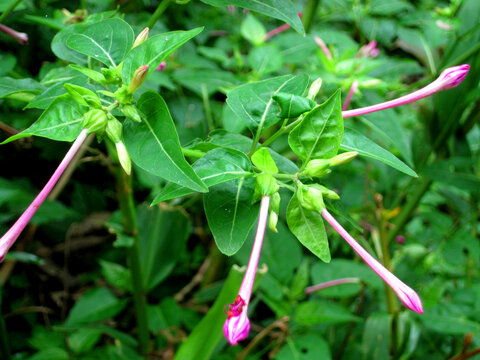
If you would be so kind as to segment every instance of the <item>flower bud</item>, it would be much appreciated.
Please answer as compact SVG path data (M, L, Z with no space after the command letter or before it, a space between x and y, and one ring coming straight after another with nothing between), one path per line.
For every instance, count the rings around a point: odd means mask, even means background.
M304 171L305 175L312 177L322 177L329 173L330 172L329 167L331 166L330 161L329 159L315 159L310 161L309 161L306 166Z
M468 64L463 64L465 65L456 66L448 68L443 71L442 72L437 79L433 84L438 82L439 90L443 90L453 88L458 86L463 80L466 76L468 72L470 67Z
M149 33L149 29L147 26L146 28L142 30L135 40L132 46L132 49L146 41L148 38Z
M270 211L269 213L268 224L269 228L273 231L277 233L278 233L277 226L276 228L278 221L278 214L274 211Z
M120 142L115 143L118 158L120 163L126 174L130 175L131 173L131 160L124 144L121 140Z
M116 144L122 141L122 125L116 118L112 117L108 120L106 128L106 134L109 139L115 144Z
M101 70L103 75L104 75L107 84L113 83L116 84L120 84L121 82L121 78L119 75L119 70L118 72L116 68L102 68Z
M132 94L139 88L147 76L149 70L149 66L147 65L143 65L136 69L133 76L129 86L128 87L128 91Z
M304 185L298 188L297 197L300 203L305 209L313 211L321 212L325 206L324 204L322 191L321 191L313 186L306 186Z
M318 184L313 184L315 185L310 185L320 191L321 191L322 194L324 198L325 197L329 199L336 200L340 199L339 195L335 192L334 191L329 189L322 185Z
M280 203L281 198L279 193L277 192L276 192L270 196L270 209L275 212L278 213L279 213Z
M102 110L98 109L92 109L83 115L82 129L88 129L87 134L96 133L101 136L104 132L106 128L108 120L106 113Z
M271 196L279 190L279 186L276 181L276 180L272 175L263 173L256 177L256 182L254 194L254 199L258 199L264 196Z
M344 164L349 162L355 158L358 154L358 152L353 151L351 152L347 152L339 154L329 160L330 164L330 166L336 166Z
M90 90L83 87L72 84L67 83L63 85L65 89L72 98L78 103L84 106L92 107L97 109L101 109L102 107L100 99L95 93Z
M28 36L27 34L22 32L18 32L2 24L0 24L0 30L15 40L20 44L23 45L27 45L28 43Z
M139 113L137 109L134 105L130 105L129 104L122 106L122 111L126 117L127 117L137 122L141 122L141 118Z
M321 78L317 78L311 85L308 92L308 96L307 97L312 100L314 100L320 89L322 84L322 80Z
M160 72L165 70L166 69L166 65L167 65L165 61L162 61L155 70Z
M121 104L124 105L128 104L132 104L135 102L134 101L133 97L128 88L125 84L115 91L114 96L117 101Z

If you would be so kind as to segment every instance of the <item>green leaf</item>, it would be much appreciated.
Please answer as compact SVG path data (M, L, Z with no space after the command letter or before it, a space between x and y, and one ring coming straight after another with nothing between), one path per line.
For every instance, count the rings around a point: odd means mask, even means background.
M280 116L283 118L294 118L314 108L316 104L315 101L309 99L305 97L280 92L272 97L278 104L280 106L281 112Z
M257 76L260 77L277 72L283 65L283 57L281 52L280 52L275 44L268 44L256 48L249 52L248 61L254 72L256 72Z
M284 21L300 34L304 35L305 33L303 25L298 16L296 8L290 0L201 0L202 2L214 6L223 6L232 5L252 10L277 19Z
M229 256L233 255L241 248L258 216L258 206L252 206L252 201L255 183L253 178L242 178L233 180L213 186L208 193L204 194L204 208L208 223L216 242L217 246L221 252Z
M280 92L289 93L296 95L304 95L308 88L309 76L306 74L296 76L288 75L273 78L257 82L249 83L240 86L229 92L227 96L227 103L238 117L243 120L249 129L254 133L261 132L281 120L280 112L272 97Z
M257 168L266 173L273 174L278 173L278 169L268 149L266 148L260 148L253 154L251 158L252 162Z
M55 99L42 114L38 120L28 128L20 133L9 138L2 143L3 144L13 141L20 138L31 136L39 136L48 138L53 140L64 141L71 141L75 140L81 131L81 125L83 118L83 114L86 108L80 105L67 94L63 94Z
M68 37L66 42L67 46L76 51L99 61L110 67L115 67L120 63L131 48L134 40L134 34L132 28L124 21L118 18L112 18L86 26L81 33L75 33Z
M143 206L137 211L139 234L139 244L140 256L142 267L142 273L147 291L152 289L168 276L174 267L180 257L186 249L186 241L191 232L191 225L189 219L179 211L169 210L158 207L151 207Z
M193 164L193 168L202 181L209 187L228 181L250 175L252 170L250 161L243 153L237 150L229 148L218 148L209 152L203 157ZM159 202L176 198L193 193L191 189L180 186L173 182L167 184L160 194L156 196L151 205L153 205Z
M391 336L390 332L391 326L390 314L380 313L372 313L367 319L363 333L363 342L362 346L363 350L363 359L380 360L388 359L390 357L389 353Z
M74 332L68 336L68 343L69 349L71 349L73 353L78 354L91 350L100 339L102 332L98 330L94 329L81 329Z
M184 87L194 92L200 97L204 95L210 95L218 91L225 92L229 89L238 84L238 81L233 73L225 71L219 70L203 69L200 71L196 69L181 68L181 69L175 71L173 75L173 79Z
M253 15L249 13L244 20L241 25L240 31L242 36L252 44L257 46L263 44L265 41L266 30L263 24Z
M297 337L292 337L291 341L287 340L287 344L285 344L275 356L273 360L309 360L313 359L330 360L332 359L328 343L323 338L312 332Z
M143 114L143 118L142 122L127 121L124 124L124 140L129 154L134 162L143 169L155 175L196 191L204 192L208 189L184 158L176 130L166 103L160 95L154 92L148 91L141 96L137 103L137 107Z
M67 318L66 323L67 326L89 323L107 319L114 316L123 310L127 303L118 299L106 288L95 288L86 292L75 304L71 310Z
M375 159L380 161L412 177L419 177L414 171L398 158L369 139L355 130L349 128L345 128L342 144L340 146L341 149L347 151L356 151L361 155Z
M308 113L300 124L295 127L289 135L288 140L290 146L295 153L306 163L310 160L319 158L328 159L336 155L342 140L343 128L343 119L341 113L341 97L340 90L337 90L328 100Z
M27 358L27 360L67 360L70 358L69 355L66 350L65 350L61 348L57 348L51 347L53 348L48 348L40 351L30 357Z
M302 244L323 261L330 262L331 258L327 237L322 218L320 213L303 208L298 201L296 193L294 194L289 203L287 210L287 223L289 228L292 232Z
M87 56L81 54L67 46L67 41L72 35L76 34L80 34L84 32L86 28L84 24L80 23L81 24L75 24L68 26L56 34L52 40L51 45L52 52L59 58L67 61L81 65L87 65Z
M324 301L308 301L300 304L295 310L293 318L295 322L303 325L326 324L336 324L348 322L358 322L362 319L354 315L345 307L337 304Z
M2 77L0 80L0 98L3 98L13 94L24 92L38 94L45 89L44 86L39 83L33 79L29 78L21 79L16 79L9 77Z
M122 69L122 79L124 83L128 85L130 82L136 69L144 65L149 65L149 70L148 74L151 74L166 57L183 44L200 33L203 29L203 27L187 31L177 31L160 34L152 37L130 51L124 61Z
M194 329L180 347L176 353L175 360L191 360L193 353L195 360L209 360L217 347L222 340L224 336L222 329L226 318L224 311L225 305L233 302L236 293L241 283L244 273L234 266L230 271L219 294L211 308Z
M74 64L70 64L69 67L81 73L94 81L99 83L103 83L106 81L105 76L101 73L97 71Z
M131 291L131 280L132 282L130 270L123 266L119 264L103 260L99 261L101 268L101 272L102 274L108 282L110 284L123 290L127 291Z

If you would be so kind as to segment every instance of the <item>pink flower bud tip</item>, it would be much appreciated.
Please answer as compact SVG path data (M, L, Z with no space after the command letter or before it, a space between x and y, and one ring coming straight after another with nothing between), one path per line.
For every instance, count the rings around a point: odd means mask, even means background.
M167 65L165 61L161 62L157 68L154 70L159 71L164 71L166 67L166 65Z
M227 305L225 311L228 317L224 324L223 330L225 336L231 345L237 345L239 340L240 341L247 337L250 329L250 324L249 320L247 316L247 308L245 302L239 294L233 304Z
M424 312L422 302L420 298L416 292L412 289L403 283L394 287L392 285L392 288L395 292L403 304L409 309L419 314L421 314Z
M470 67L467 63L462 65L456 66L445 69L440 75L437 80L438 81L444 83L441 87L442 90L448 89L456 87L463 81L467 74Z
M398 244L405 244L405 237L401 235L397 235L395 239Z

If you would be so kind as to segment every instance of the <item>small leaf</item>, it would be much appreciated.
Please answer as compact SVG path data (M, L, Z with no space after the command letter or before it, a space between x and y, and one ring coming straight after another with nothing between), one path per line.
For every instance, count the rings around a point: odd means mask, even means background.
M328 100L308 113L300 124L295 127L289 135L288 142L293 151L306 163L310 160L319 158L328 159L336 155L342 140L343 128L343 119L341 113L341 101L340 90L337 90Z
M131 291L131 280L132 282L130 270L119 264L103 260L100 260L101 270L102 274L109 283L114 286L126 291Z
M372 158L380 161L412 177L418 177L418 175L409 167L395 156L355 130L346 127L345 130L342 143L340 147L342 150L351 151L356 151L360 155Z
M149 65L149 71L147 76L153 72L163 60L176 49L201 32L204 28L198 28L188 31L177 31L160 34L152 37L130 51L123 63L122 72L122 80L127 86L130 82L136 69L144 65Z
M250 51L248 57L248 62L252 69L256 74L260 78L265 76L276 72L281 69L284 63L282 53L278 49L278 47L274 44L265 44L267 45L260 46Z
M94 81L99 83L103 83L106 81L105 76L101 73L94 70L77 65L73 64L72 63L69 67L83 74Z
M273 96L273 98L278 104L280 106L281 112L280 116L284 118L294 118L314 108L316 104L315 101L309 99L305 97L281 92Z
M298 201L296 193L294 194L289 203L287 210L287 219L288 227L301 243L311 251L315 255L325 262L330 262L331 258L327 237L322 218L320 213L303 208Z
M278 173L278 169L268 149L266 148L260 148L253 154L251 158L252 162L257 168L266 173L270 174L274 174Z
M229 148L219 148L209 151L205 156L198 160L193 164L193 168L197 174L207 187L213 186L223 182L250 175L252 170L250 161L242 152ZM167 184L160 194L156 196L151 205L157 204L159 202L176 198L190 194L194 192L190 189L172 182Z
M85 27L81 33L75 33L68 37L66 42L67 46L76 51L99 61L108 66L116 67L124 58L132 46L134 39L134 34L132 28L124 21L119 18L113 18L91 24Z
M204 194L204 208L208 223L216 242L217 246L222 253L229 256L233 255L241 248L258 216L258 205L252 206L252 201L255 183L254 179L250 178L241 178L213 186L208 193Z
M240 86L229 92L227 96L227 103L238 117L243 120L253 134L259 133L281 120L280 112L272 97L280 92L289 93L296 95L304 95L307 91L309 79L307 74L295 76L288 75L277 77L257 82L249 83Z
M134 162L143 169L155 175L196 191L204 192L208 189L184 158L176 130L166 103L160 95L154 92L148 91L141 96L137 103L137 107L143 114L143 122L126 121L124 124L124 140L129 154Z
M17 93L25 92L29 93L38 94L45 89L44 86L39 83L33 79L29 78L21 79L16 79L9 77L2 77L0 80L0 99Z
M83 118L83 114L86 108L80 105L67 94L63 94L55 99L42 114L38 120L28 128L20 133L9 138L2 143L3 144L13 141L17 139L34 135L48 138L53 140L64 141L71 141L75 140L81 131L81 125Z
M265 40L266 30L263 24L253 15L249 13L244 20L241 25L240 31L242 36L252 44L257 46L263 44Z

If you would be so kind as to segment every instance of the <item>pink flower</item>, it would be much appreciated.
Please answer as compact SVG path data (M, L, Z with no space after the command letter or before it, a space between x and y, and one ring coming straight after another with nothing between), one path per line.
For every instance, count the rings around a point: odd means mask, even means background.
M231 345L236 345L241 340L245 339L248 335L250 328L250 323L247 314L248 308L256 273L267 222L270 198L269 196L263 196L261 202L260 213L257 230L254 243L247 268L245 275L234 303L227 305L226 310L228 316L223 328L224 334Z
M62 161L54 173L45 186L29 206L15 223L3 236L0 240L0 263L4 259L6 254L37 210L49 194L72 159L86 138L88 129L82 130L77 138L74 142Z
M0 24L0 30L14 39L19 43L23 45L27 45L28 43L28 36L26 33L18 32L2 24Z
M393 100L382 103L353 110L342 111L343 118L347 118L366 114L394 107L417 101L418 100L432 95L440 91L453 88L459 85L467 75L470 67L467 63L463 65L457 66L445 69L436 80L423 88L412 93Z
M165 61L162 61L155 70L157 71L161 71L160 72L165 70L166 66L167 65Z
M369 43L361 47L358 52L356 56L357 58L364 57L368 57L373 58L379 55L379 50L376 46L377 44L378 43L374 40Z
M374 271L390 286L397 295L401 301L407 308L420 314L423 313L423 306L420 298L414 290L409 287L400 280L375 259L364 249L357 242L336 220L324 207L321 214L325 219L347 242L354 250L367 264Z

